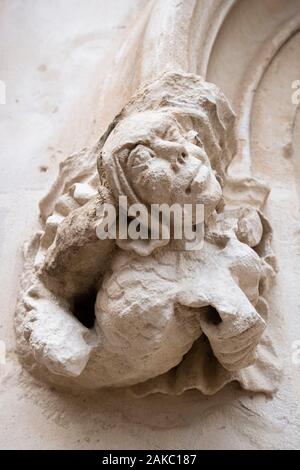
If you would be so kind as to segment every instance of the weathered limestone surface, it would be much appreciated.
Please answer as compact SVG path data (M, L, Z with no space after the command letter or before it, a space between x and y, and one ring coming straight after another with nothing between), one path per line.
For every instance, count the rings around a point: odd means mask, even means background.
M70 22L69 2L64 2L58 27L55 6L32 6L31 13L17 2L5 2L1 15L1 43L14 44L14 55L3 49L3 78L9 85L9 101L0 111L5 114L4 150L1 162L1 259L2 311L0 337L7 345L7 364L1 366L1 446L5 448L147 448L151 447L220 448L299 448L299 365L292 363L293 342L299 339L299 190L298 138L300 129L297 108L291 101L291 82L299 78L299 1L193 1L179 2L169 1L116 2L105 8L107 29L101 29L104 6L101 1L93 1L88 12L84 2L72 2L73 17ZM40 247L35 266L41 265L57 226L73 235L80 247L94 223L94 205L109 195L104 192L97 196L98 177L93 149L102 133L143 83L153 80L164 71L201 75L222 89L237 115L236 123L238 150L228 169L227 186L222 190L233 212L223 223L250 254L262 235L264 243L256 253L272 263L268 246L269 220L274 232L272 245L276 255L279 269L275 282L264 295L269 305L269 316L266 320L266 304L259 299L254 300L258 274L253 275L251 292L247 293L260 317L268 324L260 343L264 361L270 361L277 372L274 353L282 364L282 380L260 368L259 382L268 393L276 382L278 389L272 399L262 394L249 394L234 383L213 396L205 398L195 390L173 397L195 383L193 373L187 388L187 370L191 371L196 351L182 362L177 377L163 373L157 381L150 380L132 390L83 392L75 390L77 372L86 367L89 354L97 345L97 335L80 324L74 330L74 318L70 314L68 301L77 292L80 276L68 268L78 261L76 249L69 258L56 256L66 248L60 243L44 268L49 283L45 288L67 300L60 304L60 317L52 309L54 302L43 293L43 286L31 286L29 304L43 297L53 327L74 340L65 351L69 356L58 365L54 341L46 366L57 377L69 376L74 382L73 393L50 388L22 369L15 353L13 318L22 264L20 246L31 234L38 217L36 206L55 177L58 163L63 161L60 177L39 206L48 230L26 248L29 261ZM92 277L98 264L97 240L90 238L85 255L91 254L83 282ZM50 338L41 320L31 339ZM253 388L253 376L244 374L236 379L246 388ZM69 279L67 283L59 282L53 284L51 274L58 271ZM191 315L192 331L205 332L204 324L196 325ZM167 394L136 398L132 394L144 395L159 390ZM45 360L44 350L37 348L35 361ZM75 221L67 220L68 207L76 212ZM111 257L111 246L105 246L105 260ZM82 181L81 172L92 175L88 182ZM135 270L136 256L130 251L131 265ZM58 196L60 200L56 213L52 215ZM114 269L113 277L122 268L119 263ZM271 189L267 202L266 185ZM245 292L249 283L239 286ZM112 37L117 47L113 52ZM74 151L75 157L65 160ZM29 358L27 365L36 364ZM63 262L55 263L55 256Z
M223 187L226 193L227 169L236 151L234 114L227 100L218 88L194 74L168 71L141 87L113 122L90 154L70 157L62 166L58 181L64 174L67 181L47 219L45 214L44 231L34 237L27 249L16 317L16 328L19 353L24 364L31 370L53 382L72 387L78 385L89 388L137 385L138 393L146 394L156 391L179 394L188 389L196 388L205 394L213 394L230 381L237 381L248 390L272 393L277 389L280 371L272 340L267 334L261 337L266 325L268 308L262 296L275 273L275 260L270 247L271 229L266 219L250 203L231 210L231 200L223 196ZM204 246L194 251L185 250L184 242L173 239L151 240L98 240L96 230L101 207L106 202L118 201L120 197L127 197L128 205L143 203L150 212L151 204L204 205ZM244 179L235 179L235 205L243 191ZM95 326L88 316L88 309L95 309ZM92 163L98 159L99 181Z

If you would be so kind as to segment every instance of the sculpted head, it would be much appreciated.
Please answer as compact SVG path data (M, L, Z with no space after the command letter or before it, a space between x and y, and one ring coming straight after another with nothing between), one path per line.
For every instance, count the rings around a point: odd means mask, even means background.
M140 202L146 205L166 203L193 204L204 203L206 219L213 212L221 199L226 169L235 151L234 124L234 115L226 99L217 87L192 74L167 73L140 90L125 107L115 120L101 141L100 174L104 172L108 183L116 198L122 195L127 196L130 204Z

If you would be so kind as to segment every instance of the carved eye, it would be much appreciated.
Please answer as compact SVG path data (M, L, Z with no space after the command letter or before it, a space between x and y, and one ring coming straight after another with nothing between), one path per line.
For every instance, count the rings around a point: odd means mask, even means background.
M199 136L198 132L191 130L191 132L190 130L186 136L186 139L191 143L195 145L197 145L202 147L202 143Z
M195 144L201 148L203 148L203 144L198 134L195 136Z
M146 163L148 161L155 157L154 153L150 148L140 144L138 144L130 153L129 157L128 158L128 164L132 167L136 167Z

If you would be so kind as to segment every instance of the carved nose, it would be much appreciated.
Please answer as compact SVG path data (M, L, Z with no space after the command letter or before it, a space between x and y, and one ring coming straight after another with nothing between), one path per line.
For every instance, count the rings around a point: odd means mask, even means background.
M204 165L202 165L195 176L192 181L191 186L192 191L200 191L204 189L206 185L209 175L209 169Z

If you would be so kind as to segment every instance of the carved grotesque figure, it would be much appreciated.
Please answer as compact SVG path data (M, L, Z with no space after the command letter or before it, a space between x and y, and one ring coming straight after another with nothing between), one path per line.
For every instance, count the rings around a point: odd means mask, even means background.
M46 221L44 230L33 239L27 250L25 271L17 312L17 332L20 351L26 364L39 374L53 382L95 388L117 386L134 386L136 393L143 394L154 392L179 393L189 388L197 388L207 394L214 393L229 381L237 380L248 389L268 389L265 385L255 385L255 378L267 365L260 356L255 366L257 346L260 342L267 322L267 305L262 296L274 271L270 245L270 227L264 216L249 204L240 207L224 197L227 183L227 168L235 152L234 115L226 99L217 87L192 74L167 73L141 88L115 119L92 152L69 158L62 167L59 181L42 206ZM106 202L116 205L120 196L126 196L129 204L142 203L150 210L152 204L204 204L204 244L195 251L184 250L184 240L174 240L171 231L169 239L133 239L99 240L96 233L100 207ZM95 167L96 158L98 162L98 176Z

